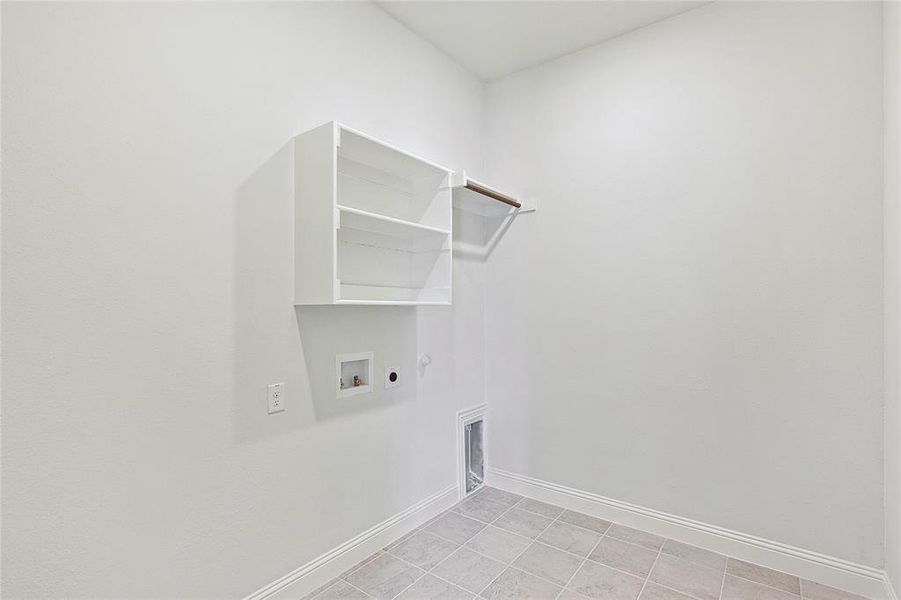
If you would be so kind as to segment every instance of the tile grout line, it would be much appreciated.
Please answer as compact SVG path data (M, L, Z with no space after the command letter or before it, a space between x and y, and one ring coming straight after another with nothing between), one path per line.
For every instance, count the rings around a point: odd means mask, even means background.
M456 511L454 506L432 520L433 521L437 520L442 516L448 513L452 513L462 517L470 519L483 525L482 529L462 544L458 544L454 541L422 528L415 529L403 538L412 537L416 532L425 533L458 546L450 554L428 570L422 568L396 555L385 549L381 549L375 553L370 558L364 559L363 563L353 570L349 575L358 570L370 562L373 558L379 554L384 553L424 572L424 574L419 577L393 597L391 600L398 598L427 574L431 575L439 580L465 592L470 593L459 586L437 575L433 572L439 565L443 563L463 548L478 555L503 565L501 572L490 581L476 596L476 599L509 568L537 578L559 587L559 584L536 574L515 566L513 563L517 560L537 542L580 559L582 561L576 571L570 579L570 582L589 558L581 556L539 541L539 537L545 533L553 524L558 522L573 526L579 529L595 533L599 532L560 520L560 517L568 511L560 506L561 511L555 519L520 507L519 506L527 497L520 496L518 500L493 520L487 523L478 519ZM509 562L504 563L466 546L474 537L485 530L488 526L492 526L501 531L507 532L522 538L528 542L525 548ZM551 522L540 532L533 539L494 525L493 524L515 508L531 514L545 518L551 519ZM593 546L592 552L606 536L606 532L611 528L612 524L606 528L604 533L601 533L598 542ZM557 597L565 591L569 581L561 589ZM632 575L632 574L613 567L608 567L620 572ZM487 500L485 501L499 506L503 506L498 503ZM357 590L355 585L346 582ZM396 541L392 546L399 545ZM360 591L368 596L363 590L358 590ZM624 543L629 543L622 540L618 540Z
M612 565L606 564L590 558L590 553L586 558L579 555L546 543L540 542L555 549L580 559L584 559L591 562L630 576L637 578L641 578L641 576ZM635 547L653 552L652 549L617 538L606 533L599 533L599 531L580 528L595 534L600 534L600 538L598 542L593 548L592 553L604 539L609 539ZM562 524L571 525L565 521L558 521Z
M560 510L556 517L530 510L521 506L529 497L505 492L519 499L505 508L506 503L488 499L484 500L488 505L505 509L489 522L458 511L462 502L482 495L487 488L483 487L468 498L412 530L407 534L389 545L394 549L408 539L419 533L426 533L439 539L457 546L450 554L428 569L424 569L394 554L385 547L378 550L363 560L349 571L336 577L334 582L310 600L314 600L340 581L370 598L374 597L350 582L345 578L354 574L382 554L389 556L419 570L422 574L391 599L395 600L428 574L457 590L467 594L473 593L434 573L435 569L456 554L463 548L481 557L502 565L501 572L476 594L477 599L509 569L531 576L557 587L561 584L513 564L537 543L580 560L579 566L554 598L558 599L567 590L582 595L569 587L576 576L589 561L628 575L635 577L635 574L603 563L590 558L604 539L609 538L628 545L642 548L646 547L610 534L614 522L598 519L610 523L603 533L561 519L568 512L575 512L552 504L542 503ZM498 530L526 541L526 547L508 562L498 560L466 545L478 535L486 531L489 526ZM601 535L587 555L582 556L538 539L550 528L557 523L595 534ZM429 525L449 514L453 514L471 520L482 526L474 535L468 538L461 544L425 529ZM529 537L495 524L515 509L550 521L535 537ZM799 595L780 588L729 572L729 561L736 560L727 555L720 555L726 557L718 599L722 600L726 577L730 575L750 583L779 592L789 594L799 600L805 600L803 593L803 580L798 576L770 569L768 570L795 578L799 583ZM648 574L645 578L636 600L640 599L662 554L667 538L658 535L663 541ZM680 591L666 585L652 582L662 587L685 595L694 600L701 600L692 594ZM712 567L681 557L673 556L690 564L712 570ZM767 568L755 563L748 563L763 568Z
M803 598L802 594L795 594L762 582L752 580L735 573L730 573L728 567L729 561L738 560L730 556L726 556L727 560L725 574L738 578L751 583L765 587L769 589L794 596L797 598ZM765 567L762 565L758 565L755 563L746 563L748 564L770 570L771 571L797 578L799 581L799 590L801 590L801 581L804 581L800 577ZM748 561L740 561L744 563Z
M651 576L661 555L663 554L663 548L665 544L665 540L661 545L657 552L654 562L653 562L649 571L643 583L636 600L640 600L641 596L643 593L647 585L651 580ZM616 537L611 539L617 539Z
M520 500L492 521L488 522L483 521L475 517L456 511L455 508L449 509L454 513L479 522L484 524L487 526L492 526L505 532L514 534L527 540L530 539L519 534L495 525L493 524L510 510L514 508L539 516L553 519L553 523L551 525L558 522L564 525L570 526L593 534L598 534L601 536L601 540L607 538L635 547L647 550L651 550L651 549L629 540L624 539L608 532L613 528L613 525L618 525L644 533L651 533L639 529L635 529L613 521L609 521L595 517L591 517L608 523L609 523L608 527L602 532L569 522L562 520L562 516L567 512L575 512L578 514L584 514L590 517L592 516L585 513L579 513L576 511L568 511L568 509L547 503L542 503L562 510L556 518L523 508L518 504L521 504L523 500L529 499L528 497L522 496ZM590 559L590 552L587 560L607 567L632 576L637 577L634 573L624 570L614 566L605 564L595 560ZM581 560L587 558L545 542L540 542L560 551L575 557ZM674 557L687 562L693 565L698 566L712 570L716 570L711 567L688 559L673 555ZM668 538L654 534L651 534L663 540L658 552L662 551L665 544L670 538ZM778 591L785 591L771 586L765 586ZM490 500L486 500L487 502L498 505L499 503ZM680 590L676 590L667 586L663 586L678 592ZM726 555L719 554L727 559L730 558ZM530 541L539 541L537 537ZM745 580L754 583L758 583L751 580ZM715 555L720 553L711 552ZM596 548L598 544L596 544L594 548ZM689 543L685 545L691 546ZM759 584L763 586L767 584ZM472 550L477 553L479 552Z
M773 586L746 578L741 576L734 573L730 573L726 571L727 575L740 579L744 581L759 585L768 589L791 595L796 598L802 599L802 596Z
M489 526L518 505L525 497L521 497L516 502L504 511L490 523L486 523L455 511L453 507L435 518L434 521L448 513L452 513L459 516L473 520L483 525L481 530L461 544L424 529L420 529L419 531L436 537L447 542L457 545L457 548L453 550L450 554L428 570L423 569L404 559L389 552L385 552L395 558L424 572L424 574L418 578L392 598L393 600L404 593L425 575L430 575L450 585L455 588L462 590L465 593L472 593L434 573L434 571L439 565L443 563L460 550L464 548L466 543L467 543L477 535L483 531ZM508 567L512 566L512 562L505 564L470 548L465 548L465 549L485 558L503 565L502 573ZM527 540L529 539L524 536L519 536ZM530 544L526 546L526 550L531 545ZM474 594L474 598L478 596L478 594ZM489 585L495 580L493 579L488 585ZM499 503L492 503L501 506ZM514 559L518 558L519 554ZM500 528L503 531L507 531Z
M415 569L419 569L423 573L416 580L396 594L390 600L400 597L405 592L412 587L421 579L427 575L430 575L436 579L439 579L445 583L462 591L468 594L470 593L469 591L464 589L455 583L444 578L439 575L435 575L432 571L439 565L456 553L463 546L459 546L434 566L429 569L424 569L421 567L412 563L406 559L396 555L386 552L391 558L395 558L401 562L409 565Z
M685 596L691 600L704 600L699 598L691 593L680 590L664 584L660 583L656 581L648 581L657 586L662 587L666 589L681 595Z
M457 548L449 555L440 561L438 564L440 564L447 560L451 555L456 553L458 550L463 549L478 555L482 557L506 566L507 566L511 563L506 563L502 561L481 552L473 548L467 546L468 542L472 540L476 536L474 536L468 540L463 544L458 544L458 548ZM445 541L451 542L456 544L457 543L432 533L434 536ZM529 542L526 546L531 545L531 539L523 538ZM513 533L503 529L497 528L501 531L508 533ZM433 569L437 568L437 564ZM523 537L522 535L518 537ZM516 535L518 534L513 534Z
M337 578L338 579L346 580L346 577L351 576L373 560L379 556L377 555L384 553L384 549L378 549L377 551L365 558L345 572L340 574Z
M454 512L456 515L471 519L485 525L479 533L485 530L489 525L501 531L520 537L529 542L526 548L526 551L531 544L537 541L554 549L579 559L580 560L586 558L579 555L546 543L539 540L538 539L541 535L555 523L559 523L575 527L578 529L595 534L600 534L601 538L598 543L598 544L605 538L609 538L616 541L641 548L646 548L637 544L634 544L611 535L607 533L614 523L603 519L598 519L610 523L610 524L603 534L595 530L590 529L573 524L567 521L563 521L559 516L550 523L536 538L530 538L495 525L493 524L508 512L514 508L518 508L518 502L517 502L491 522L486 524L485 522L455 512L452 509L448 512ZM521 571L558 586L558 584L534 573L525 570L518 567L515 567L511 564L525 552L525 550L515 557L512 562L504 563L505 567L511 567L519 571ZM640 578L640 577L631 572L609 565L587 558L589 560L593 563L598 564L616 571L633 577ZM467 546L466 549L483 557L498 562L502 562ZM457 544L458 543L432 532L423 530L423 532L428 533L451 543ZM666 586L662 586L675 591L690 596L694 600L702 600L673 588ZM551 518L523 509L519 509L532 514L546 518ZM469 542L471 539L459 546L465 547L465 544ZM562 516L566 511L564 509L560 516ZM664 543L667 538L661 538L664 539ZM581 515L585 513L577 513ZM696 564L695 562L690 564Z
M366 596L367 598L371 598L375 600L375 597L369 594L346 580L341 579L338 581L341 581L345 583L354 589L360 592Z
M329 585L324 589L319 592L309 600L315 600L320 597L326 592L332 588L339 583L344 583L354 589L358 591L368 598L376 599L372 596L343 578L344 577L339 576Z
M526 549L515 558L513 562L519 558L530 547L536 542L574 557L582 561L579 567L567 583L562 588L560 594L569 588L566 587L578 571L589 559L591 552L589 552L588 556L584 557L544 542L539 539L548 529L556 523L567 525L593 534L597 534L600 536L598 540L592 548L592 552L595 550L602 540L606 537L606 533L612 525L612 522L602 519L598 519L609 524L603 533L562 520L562 516L567 512L577 512L575 511L569 511L560 507L556 507L561 509L561 511L557 517L553 519L551 523L540 533L534 538ZM515 566L511 562L509 566L519 571L538 578L559 587L557 583L549 580L541 576L536 574ZM613 567L608 567L619 572L631 575L632 574ZM550 518L539 514L541 513L531 513ZM525 509L520 509L528 512L532 512ZM579 514L586 514L584 513L576 513ZM590 517L592 515L585 515Z
M521 557L532 545L557 519L552 519L530 542L525 548L510 561L500 573L496 576L477 594L476 593L477 598L482 597L482 593L486 590L509 568L513 568L522 572L524 571L513 566L513 563ZM518 501L494 521L495 522L518 506L526 497L521 497L519 501ZM539 576L536 577L550 583L554 583ZM530 573L527 574L535 576ZM538 513L530 513L534 514Z
M723 581L721 587L720 597L719 600L721 600L722 588L724 585L726 575L731 575L752 583L763 586L769 589L784 593L790 594L799 598L802 600L805 600L803 594L795 594L791 592L787 592L786 590L775 587L767 584L752 580L733 573L728 573L728 561L734 558L727 555L719 554L728 560L724 568L723 577ZM645 548L645 547L627 540L622 539L619 537L610 534L609 532L613 525L619 523L608 521L611 525L607 528L603 534L601 534L601 540L595 545L595 549L604 538L608 537L617 541L641 548ZM563 509L563 510L553 522L558 522L575 527L582 530L587 531L594 533L598 533L597 531L593 530L565 521L561 520L561 516L567 512L567 509ZM654 563L645 580L645 585L649 581L650 575L653 569L662 553L663 548L666 542L670 538L666 538L662 536L657 536L664 540L659 550L656 558ZM674 557L685 561L693 565L713 570L712 568L694 561L676 556ZM634 574L612 566L592 560L594 563L611 568L619 572L628 574L634 576ZM696 600L700 600L691 594L677 590L668 586L651 582L656 584L666 588L688 596ZM789 576L797 578L799 581L799 588L803 593L803 588L800 582L803 580L799 577L788 573L771 569L769 569L777 573L781 573ZM582 558L575 554L563 549L559 548L555 546L551 545L551 547L576 557ZM520 510L541 516L546 516L524 508L520 508ZM511 509L518 506L527 497L523 496ZM591 560L589 557L585 557L583 561L583 566L585 561ZM759 567L767 568L760 565L756 565L756 563L748 563ZM549 504L550 506L554 506L558 508L563 508L556 505ZM645 533L650 533L642 530L635 529L637 531L641 531ZM538 541L538 538L536 538L532 541ZM713 552L713 554L718 554L720 553ZM642 590L643 592L644 586L643 584ZM586 514L584 513L577 513L580 514ZM576 510L571 512L577 512ZM633 527L628 529L634 529ZM508 530L503 529L507 532ZM605 521L605 519L600 519ZM566 589L566 586L563 587ZM690 546L692 545L686 544ZM494 523L494 521L491 522Z
M392 553L386 547L378 550L351 571L341 575L338 579L344 581L370 598L375 598L345 579L345 575L349 576L358 571L380 554L385 554L410 566L422 572L423 573L389 600L393 600L401 595L414 585L426 575L429 574L445 583L450 585L467 593L469 592L450 582L432 573L432 569L426 570ZM388 546L398 546L405 542L406 538L410 538L419 533L426 533L448 542L456 544L457 543L419 528L416 528L407 534ZM446 511L440 515L436 519L442 516L451 511ZM454 553L463 545L461 545L450 554Z
M509 562L505 564L503 569L484 587L476 594L476 598L481 597L482 593L487 589L509 568L514 568L513 563L517 560L531 547L535 540L543 534L557 519L553 519L535 538L526 538L526 536L520 536L529 540L529 542L522 551L512 558ZM519 500L506 511L497 517L492 523L496 522L505 515L521 504L525 497L521 496ZM509 531L503 528L497 527L504 531Z
M654 581L650 581L650 572L648 576L648 581L653 584L667 589L687 597L691 600L704 600L692 592L682 591L671 586ZM680 560L684 560L694 567L702 566L677 556L669 555L667 552L667 556ZM658 558L664 554L661 549L660 555L658 553ZM654 565L656 567L656 559ZM653 565L652 570L653 572ZM725 571L724 576L725 578Z
M724 564L723 576L722 578L720 591L718 596L718 600L722 600L723 593L724 589L726 576L727 572L728 562L728 556L727 559L725 566Z
M464 518L468 518L484 526L475 534L460 544L425 529L419 529L419 532L426 533L458 546L446 557L427 570L417 566L396 555L386 552L391 556L424 572L424 574L415 580L391 599L393 600L399 597L426 575L430 575L466 593L470 592L445 579L434 573L435 569L464 547L465 544L514 507L525 498L521 496L511 507L502 513L490 523L485 523L479 520L457 512L455 509L460 503L443 512L429 522L435 521L448 514L451 513ZM501 506L500 504L486 500L487 502ZM471 496L474 497L481 492L481 488L478 492ZM481 556L488 557L476 552Z
M574 579L584 566L587 561L589 556L594 553L594 552L606 536L606 531L613 525L608 525L604 532L600 534L598 539L591 549L582 560L582 561L570 577L556 597L556 600L559 600L560 596L567 590Z
M470 593L469 591L433 573L432 571L435 567L428 570L422 568L400 557L391 554L392 557L424 572L423 574L406 587L404 588L389 600L393 600L399 597L419 581L427 575L430 575L449 585L466 593ZM461 546L455 550L451 554L453 554L463 546Z

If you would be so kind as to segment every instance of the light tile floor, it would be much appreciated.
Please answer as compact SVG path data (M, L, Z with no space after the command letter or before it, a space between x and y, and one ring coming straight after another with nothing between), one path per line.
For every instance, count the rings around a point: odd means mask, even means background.
M486 487L309 595L303 600L462 600L467 599L520 600L864 600L858 596L672 540L492 488Z

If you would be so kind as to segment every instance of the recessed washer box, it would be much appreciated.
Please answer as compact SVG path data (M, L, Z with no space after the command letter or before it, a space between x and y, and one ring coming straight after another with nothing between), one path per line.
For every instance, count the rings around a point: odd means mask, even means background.
M341 398L372 392L372 376L373 352L362 352L357 353L341 354L336 355L336 397Z

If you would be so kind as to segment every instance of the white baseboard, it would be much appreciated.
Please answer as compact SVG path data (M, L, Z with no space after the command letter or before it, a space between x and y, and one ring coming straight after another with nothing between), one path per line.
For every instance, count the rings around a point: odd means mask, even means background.
M884 571L800 548L673 515L537 479L489 467L486 476L486 483L491 486L632 527L774 569L874 599L897 600Z
M458 485L454 484L430 496L373 527L247 596L244 600L273 600L281 598L299 598L323 585L385 546L395 541L457 503L458 493Z
M885 596L888 600L899 600L896 594L891 580L885 572L884 576L884 580Z

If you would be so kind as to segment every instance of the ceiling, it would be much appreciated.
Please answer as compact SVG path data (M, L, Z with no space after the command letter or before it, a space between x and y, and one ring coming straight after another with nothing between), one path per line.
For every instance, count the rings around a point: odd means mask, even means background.
M389 0L377 2L382 8L413 31L426 39L483 79L489 81L604 41L624 33L696 7L706 2L677 0L655 1L613 1L609 0L577 1L564 0L550 1L454 1L450 0L426 1Z

